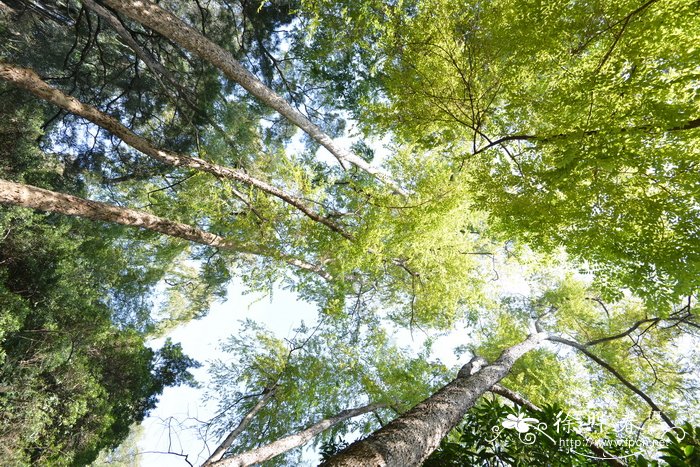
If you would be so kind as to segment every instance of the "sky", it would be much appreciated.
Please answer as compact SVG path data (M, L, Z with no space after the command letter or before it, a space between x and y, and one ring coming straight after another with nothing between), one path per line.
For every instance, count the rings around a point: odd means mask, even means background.
M215 401L203 401L204 389L208 380L207 362L219 358L232 358L220 351L219 342L238 331L240 320L249 318L264 324L279 337L292 337L294 328L303 322L314 323L317 315L315 306L299 301L293 293L285 290L275 290L272 297L259 294L243 296L241 287L234 284L229 287L226 301L214 305L206 317L180 326L169 334L173 341L181 343L186 354L204 364L202 368L197 369L192 372L203 387L199 389L188 387L166 388L156 408L143 423L145 431L139 446L142 453L139 460L143 466L188 466L184 459L171 455L154 453L169 450L189 454L189 459L196 466L207 458L206 452L202 452L203 444L192 431L182 433L175 420L171 421L172 429L168 437L168 421L171 416L181 422L191 417L201 420L207 420L215 414ZM153 342L154 347L163 343L161 339Z
M187 387L166 388L155 410L143 421L144 432L139 443L139 461L143 467L151 467L189 465L183 457L162 453L170 451L187 454L190 462L199 466L208 456L207 449L194 430L182 430L180 422L193 423L192 419L207 420L217 413L215 400L203 401L208 380L208 361L232 358L220 350L220 342L238 331L240 321L249 318L263 324L279 338L292 337L295 329L303 321L307 324L315 324L318 314L314 305L300 301L294 294L286 290L276 289L272 296L242 294L243 288L234 282L228 289L226 298L223 302L215 304L205 317L178 327L167 335L175 342L181 343L184 353L204 365L192 372L202 387L198 389ZM386 141L366 140L376 155L371 164L378 167L387 156ZM352 121L348 121L346 132L349 136L335 139L337 143L348 149L358 137L358 131ZM299 130L286 149L291 154L304 151L303 133ZM336 160L325 148L319 148L315 158L330 165L338 164ZM151 347L159 348L165 338L150 342ZM422 340L411 343L409 338L399 336L399 340L409 340L408 345L419 345ZM215 439L208 447L213 450L217 444ZM261 126L269 123L261 119Z
M156 408L143 423L145 430L139 444L141 465L147 467L176 466L188 466L184 458L163 452L171 451L188 455L188 460L197 466L207 458L209 452L194 430L182 430L180 423L195 424L195 420L209 420L216 412L215 400L203 400L208 379L207 362L216 359L229 359L233 357L220 351L219 343L238 331L240 320L249 318L264 324L279 338L292 337L295 329L303 321L310 326L316 322L317 312L315 305L299 301L293 292L276 288L271 297L262 295L243 295L241 287L234 284L229 287L226 300L214 305L207 316L178 327L168 335L175 342L180 342L186 354L204 364L202 368L197 369L192 372L203 387L198 389L188 387L166 388ZM454 348L468 343L464 328L438 337L432 347L432 357L440 360L450 368L467 361L470 356L463 356L460 361L455 357ZM493 283L495 289L527 294L528 286L517 271L510 273L500 267L499 279ZM402 347L411 347L417 352L421 349L426 335L416 330L412 335L406 328L393 334L396 344ZM315 452L307 452L304 456L312 466L319 457ZM209 442L209 449L215 449L218 439ZM161 346L163 338L151 343L155 347Z

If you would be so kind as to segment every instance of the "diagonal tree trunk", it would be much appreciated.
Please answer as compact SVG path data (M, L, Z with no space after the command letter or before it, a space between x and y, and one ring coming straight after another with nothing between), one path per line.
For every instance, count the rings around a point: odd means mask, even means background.
M253 408L243 417L236 427L232 430L203 464L201 466L209 466L220 460L236 439L251 422L255 416L262 408L266 406L269 401L274 395L275 389L273 389L265 391L263 395Z
M514 363L524 354L538 347L547 336L543 331L529 336L526 340L503 351L494 363L475 369L469 364L462 368L455 379L433 395L365 439L358 441L321 465L328 466L376 467L381 466L401 467L419 465L437 448L440 442L459 422L482 394L507 375Z
M314 437L329 428L345 420L361 415L372 412L385 406L385 404L377 403L343 411L332 417L320 421L297 433L279 439L267 445L230 457L206 465L220 467L244 467L263 462L294 448L304 445Z
M142 211L115 206L101 202L88 200L72 195L51 191L33 186L0 179L0 203L85 218L93 220L115 223L131 227L143 228L174 237L226 250L279 259L297 268L313 272L327 280L331 277L320 267L302 260L274 252L265 252L260 249L234 243L220 236L187 224L177 222Z
M42 80L34 71L5 63L0 62L0 78L30 92L36 96L60 107L69 112L87 119L118 137L127 144L137 150L167 165L178 167L185 167L206 172L221 178L239 181L257 188L291 205L313 220L324 225L347 239L352 239L351 235L335 222L317 213L298 198L248 174L244 171L214 164L203 159L163 150L157 147L147 139L137 135L114 118L91 106L85 104L73 97L63 93Z
M184 48L196 54L218 68L230 79L236 82L266 105L275 110L323 146L340 161L347 161L386 183L396 192L404 194L403 190L383 171L373 167L361 158L340 146L321 129L288 103L284 98L269 88L239 63L232 54L207 38L199 32L156 4L146 0L103 0L105 4L135 21L159 33Z

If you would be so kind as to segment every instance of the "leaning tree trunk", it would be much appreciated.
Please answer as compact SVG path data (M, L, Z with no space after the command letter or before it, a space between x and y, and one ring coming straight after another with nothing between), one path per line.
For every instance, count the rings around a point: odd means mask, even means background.
M230 457L222 459L218 462L208 463L203 465L221 467L244 467L261 463L274 457L297 447L303 446L314 437L329 428L345 420L371 412L384 407L386 404L376 403L352 409L345 410L332 417L322 420L299 432L279 439L267 445Z
M104 4L125 15L135 21L155 31L217 67L230 79L236 82L266 105L272 108L306 133L313 139L323 146L340 161L347 161L386 183L399 193L404 193L402 189L381 170L371 166L366 161L349 151L341 147L319 127L292 106L281 96L268 87L239 63L230 52L224 49L178 18L158 5L146 0L104 0Z
M143 228L171 236L188 240L197 243L225 249L240 251L246 251L222 237L205 231L193 226L169 220L146 212L115 206L101 202L88 200L72 195L51 191L33 186L0 179L0 204L8 204L50 212L119 224L127 226Z
M272 398L276 392L275 388L271 389L266 388L263 395L253 408L249 412L244 415L238 424L226 437L202 465L203 466L208 466L220 460L231 446L235 440L247 427L251 423L253 419L267 404Z
M278 259L296 268L316 273L328 281L331 277L320 266L277 252L265 251L257 247L249 247L239 243L235 243L225 238L190 225L163 218L147 212L115 206L106 203L84 199L76 196L52 191L33 186L0 179L0 204L12 205L49 212L113 223L150 230L170 236L226 250Z
M84 118L92 122L116 136L129 146L167 165L175 167L185 167L195 170L206 172L220 178L238 181L255 187L293 206L311 219L350 239L351 235L333 221L317 213L302 200L266 182L253 177L244 171L214 164L203 159L160 149L147 139L136 134L117 120L93 107L83 103L77 99L64 93L45 82L32 70L5 63L0 61L0 78L30 92L36 96L69 112Z
M505 350L494 363L485 366L480 369L471 367L474 360L462 368L456 378L433 395L365 439L356 442L321 465L327 466L347 466L368 467L391 466L400 467L420 465L438 446L440 442L460 421L481 395L507 375L515 361L529 351L537 347L548 336L543 331L531 335L524 341Z

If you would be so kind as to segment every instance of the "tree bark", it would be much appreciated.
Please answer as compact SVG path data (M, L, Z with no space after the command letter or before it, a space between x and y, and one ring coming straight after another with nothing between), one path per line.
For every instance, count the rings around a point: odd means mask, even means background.
M0 78L30 92L36 96L56 105L69 112L82 117L92 122L110 132L135 149L167 165L177 167L185 167L206 172L221 178L235 180L255 187L291 205L313 220L324 225L345 238L352 239L351 235L333 221L315 212L300 199L248 174L244 171L214 164L203 159L176 153L158 148L147 139L137 135L114 118L103 113L94 107L84 104L75 98L67 95L43 81L33 70L17 67L0 61Z
M102 202L87 200L79 197L0 179L0 204L10 204L45 211L86 218L93 220L110 222L128 226L142 228L205 245L226 249L247 252L244 248L240 248L236 245L220 236L186 224L173 221L142 211L119 207Z
M226 250L278 259L296 268L316 273L329 281L332 277L319 266L278 252L266 252L258 248L247 247L230 241L225 238L190 225L173 221L142 211L115 206L101 202L88 200L72 195L60 193L28 185L0 179L0 204L14 205L46 212L52 212L99 221L109 222L127 226L147 229L170 236Z
M312 425L304 430L292 435L281 438L265 446L230 457L207 465L219 467L243 467L255 464L261 463L294 448L304 445L314 437L329 428L345 420L374 411L385 406L385 404L371 404L357 408L345 410L330 418L323 420Z
M225 453L227 449L229 449L233 442L251 422L255 416L269 401L274 395L276 389L267 390L256 404L241 420L235 428L231 431L210 456L201 466L209 466L221 459Z
M371 435L367 438L354 443L343 451L322 464L329 467L344 466L370 467L389 466L401 467L419 465L437 448L440 442L461 420L482 394L507 375L514 363L524 354L537 347L548 336L543 331L529 336L526 340L503 351L495 362L475 371L466 364L456 378L433 395Z
M105 4L135 21L155 31L217 67L230 79L239 84L266 105L272 108L306 133L325 148L340 161L346 161L374 176L389 185L394 190L401 194L406 194L385 172L369 165L366 161L340 146L321 129L288 103L284 98L269 88L239 63L232 54L207 38L202 34L156 4L145 0L103 0Z

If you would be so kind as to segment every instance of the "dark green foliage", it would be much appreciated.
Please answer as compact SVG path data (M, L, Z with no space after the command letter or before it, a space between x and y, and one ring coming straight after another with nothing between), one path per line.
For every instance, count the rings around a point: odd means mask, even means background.
M694 427L689 423L684 423L677 432L670 431L666 434L668 442L661 450L662 454L661 459L673 467L690 466L700 465L700 427ZM651 464L639 462L640 466L652 465Z
M0 214L3 238L0 254L0 290L2 333L0 351L0 413L0 441L15 463L82 465L90 462L103 447L114 446L127 435L130 424L142 419L154 405L164 386L192 382L187 369L195 363L183 354L179 346L168 341L158 353L145 346L144 335L132 326L113 322L114 310L107 305L111 287L119 287L119 271L111 270L104 264L95 264L99 257L89 257L78 234L90 234L90 230L79 232L80 225L18 210L3 210ZM124 262L124 258L114 258L113 266L120 267ZM111 306L119 307L118 300L111 300ZM132 294L121 290L125 298ZM110 249L104 243L101 250Z
M180 346L169 341L157 352L145 345L145 332L152 328L149 297L168 266L144 248L148 235L60 216L43 214L2 206L0 210L0 442L4 465L85 465L93 460L102 448L115 446L126 437L132 424L141 420L155 405L158 396L166 386L193 383L187 369L198 364L183 354ZM43 112L39 106L30 104L14 91L4 91L0 118L0 176L66 192L82 193L83 183L37 146Z
M336 454L344 449L349 446L349 443L347 442L341 437L336 440L335 438L329 440L322 443L319 449L319 452L321 456L321 461L323 462L329 459Z

